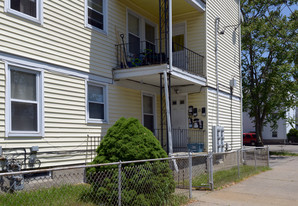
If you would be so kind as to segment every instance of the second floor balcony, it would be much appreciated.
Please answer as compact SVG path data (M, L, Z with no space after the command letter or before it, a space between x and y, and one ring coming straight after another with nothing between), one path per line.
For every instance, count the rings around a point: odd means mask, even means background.
M117 69L126 69L139 67L152 65L153 66L155 65L168 64L169 58L165 48L163 48L163 40L158 39L153 41L141 41L132 38L132 41L128 43L124 43L116 45L117 55ZM180 44L173 42L172 49L173 62L173 66L186 72L196 75L203 76L203 65L204 57L201 55L187 48Z

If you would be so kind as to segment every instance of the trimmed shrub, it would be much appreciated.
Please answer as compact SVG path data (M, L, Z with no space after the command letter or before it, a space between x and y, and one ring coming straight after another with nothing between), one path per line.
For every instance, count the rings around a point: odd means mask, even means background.
M290 130L288 134L287 133L288 142L291 143L295 143L293 142L298 143L298 130L294 128L293 128L291 129Z
M128 118L130 119L121 118L110 128L97 150L97 155L91 164L109 163L113 162L124 161L148 159L165 158L167 155L151 131L146 128L135 118ZM146 162L147 163L128 164L122 165L121 180L122 192L122 197L121 201L122 205L164 205L175 189L175 185L172 172L167 161L157 161L152 163ZM96 167L87 169L88 181L91 185L90 197L99 197L93 200L96 204L111 205L117 204L118 198L118 171L117 166L106 166L104 167Z

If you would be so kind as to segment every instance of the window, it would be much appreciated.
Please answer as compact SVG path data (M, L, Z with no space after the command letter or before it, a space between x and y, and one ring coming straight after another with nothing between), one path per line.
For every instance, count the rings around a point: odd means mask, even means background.
M277 138L278 137L277 132L278 131L272 131L272 136L273 138Z
M127 40L129 44L128 50L131 55L137 56L144 52L154 52L156 49L155 43L156 39L155 40L156 32L156 26L155 24L150 22L141 16L132 11L128 11L127 16L128 31Z
M42 111L43 111L42 104L42 73L39 71L37 71L9 65L8 67L7 86L6 94L7 102L7 109L6 113L8 124L6 124L7 128L6 129L7 133L5 134L8 136L42 136L43 132Z
M94 28L100 31L102 31L106 32L107 28L107 0L85 0L85 22L86 26L90 28Z
M143 125L154 133L155 125L155 105L155 99L153 95L151 95L143 94Z
M128 16L128 34L129 48L129 52L132 54L136 55L140 53L140 27L139 18L129 13Z
M5 6L6 12L8 12L22 17L33 21L40 22L41 22L42 16L42 0L6 0L5 2Z
M87 122L90 123L100 123L107 122L107 114L106 87L101 85L96 84L88 83L87 88Z

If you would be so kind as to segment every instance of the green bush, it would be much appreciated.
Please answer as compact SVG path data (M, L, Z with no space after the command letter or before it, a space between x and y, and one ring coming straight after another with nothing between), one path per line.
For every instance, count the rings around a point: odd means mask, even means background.
M289 133L287 135L288 141L291 143L295 142L298 143L298 130L294 128L290 129Z
M108 163L122 161L163 158L167 157L166 153L162 148L159 142L154 136L151 131L141 125L137 119L133 118L126 119L121 118L110 128L97 150L97 155L91 164ZM175 185L172 172L167 161L158 161L151 163L128 164L122 165L121 181L122 189L122 197L121 201L122 205L164 205L174 191ZM96 204L112 205L117 204L118 198L118 171L117 166L107 166L103 167L96 167L87 169L88 181L91 185L90 197L100 197L95 200Z

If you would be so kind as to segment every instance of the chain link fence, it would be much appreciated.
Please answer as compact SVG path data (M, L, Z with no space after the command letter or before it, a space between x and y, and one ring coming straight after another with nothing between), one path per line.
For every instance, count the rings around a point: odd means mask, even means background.
M192 198L192 189L214 189L244 177L254 171L260 171L269 166L269 153L268 148L249 148L227 153L189 154L176 155L169 158L110 163L106 164L88 165L33 170L29 170L14 172L0 172L0 205L101 205L180 205L182 199Z

